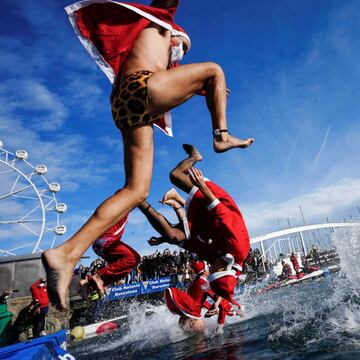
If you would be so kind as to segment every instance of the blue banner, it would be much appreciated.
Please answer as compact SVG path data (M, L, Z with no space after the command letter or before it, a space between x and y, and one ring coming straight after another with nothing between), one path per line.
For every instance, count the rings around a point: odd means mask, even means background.
M144 293L144 287L142 283L140 282L136 282L138 283L126 284L119 286L111 287L109 292L107 296L110 300L115 300L127 297L131 297L140 295Z
M175 284L173 284L170 277L164 277L162 278L150 280L146 282L139 282L112 287L110 289L107 295L107 299L111 301L128 297L132 297L140 295L148 294L156 292L161 292L170 287L175 287ZM243 294L245 289L245 285L239 285L235 290L234 297L238 297ZM183 285L179 282L176 287L180 287Z
M148 281L148 283L147 285L144 293L150 293L163 291L167 288L170 287L170 277L163 277L165 278L161 278Z

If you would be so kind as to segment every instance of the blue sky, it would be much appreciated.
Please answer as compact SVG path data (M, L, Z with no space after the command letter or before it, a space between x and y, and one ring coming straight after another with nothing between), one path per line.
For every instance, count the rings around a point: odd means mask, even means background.
M196 97L173 111L174 138L168 138L156 129L155 136L155 167L149 200L167 215L172 216L171 211L155 204L169 187L168 171L185 156L180 145L184 143L195 143L205 160L198 166L209 178L225 188L235 199L242 211L252 236L278 229L278 218L282 228L287 226L287 217L293 225L301 224L300 205L308 223L360 216L355 207L360 205L360 63L360 5L359 1L307 0L220 1L210 0L182 1L176 19L192 37L192 47L184 63L211 61L219 63L223 68L232 94L228 102L228 127L232 133L243 137L252 136L256 138L255 144L247 150L237 150L217 155L212 150L210 118L203 97ZM6 150L27 149L32 164L43 163L49 167L47 178L63 185L58 199L70 207L63 219L70 235L84 222L100 202L124 183L122 141L112 121L109 105L110 83L88 55L74 34L63 8L71 3L60 0L38 0L30 2L3 0L0 28L0 136ZM134 211L123 239L142 253L154 252L145 242L154 232L140 212ZM10 236L6 229L0 229L1 242Z

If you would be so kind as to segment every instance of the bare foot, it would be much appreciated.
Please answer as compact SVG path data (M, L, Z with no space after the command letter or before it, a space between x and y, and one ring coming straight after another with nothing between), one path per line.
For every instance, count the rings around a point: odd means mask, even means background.
M98 274L94 274L91 278L96 285L97 288L100 293L104 296L105 294L104 283L100 276Z
M171 203L172 200L177 202L180 206L184 206L185 202L185 201L178 193L175 188L171 188L168 192L165 193L163 197L159 202L164 205L165 204L172 206Z
M162 204L170 206L174 209L182 208L181 207L181 205L175 200L169 199L167 200Z
M199 152L196 147L190 144L183 144L183 148L186 153L191 157L193 157L197 160L195 161L200 161L202 160L202 156Z
M61 246L60 248L50 249L42 253L42 262L46 271L47 281L47 287L49 298L52 304L60 310L66 310L67 308L66 300L69 286L73 276L73 270L77 262L70 261L68 256Z
M151 246L156 246L161 244L165 242L166 242L165 238L161 237L152 237L148 240L148 244Z
M234 148L246 148L250 146L255 140L254 138L240 139L232 136L228 134L224 135L219 136L214 136L213 144L214 146L214 151L218 153L224 152Z

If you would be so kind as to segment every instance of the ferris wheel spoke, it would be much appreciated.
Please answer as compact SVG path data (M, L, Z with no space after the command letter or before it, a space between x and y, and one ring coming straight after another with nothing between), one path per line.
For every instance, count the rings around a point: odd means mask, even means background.
M22 220L24 219L34 212L40 208L40 205L37 205L36 207L31 210L31 211L26 214L21 218L19 219Z
M56 238L54 235L50 248L53 248L56 240Z
M0 249L0 253L3 253L7 255L13 255L14 257L15 253L12 253L8 250L4 250Z
M15 194L11 196L17 198L22 198L30 200L37 200L37 198L35 197L33 197L21 195L20 195Z
M35 222L40 222L44 220L42 219L35 219L25 220L19 219L21 220L4 220L0 221L0 224L19 224Z
M49 209L49 206L56 200L52 198L45 206L45 210L48 210L46 211L51 210L53 209Z
M32 243L28 243L24 245L22 245L8 250L10 251L14 251L28 247L32 246L36 243L34 242L30 242Z
M13 192L15 188L17 183L19 180L21 175L19 174L21 173L19 173L16 179L10 192L11 194L12 190ZM13 162L14 164L15 159Z
M16 186L17 181L16 181L11 191L9 191L11 192L2 196L0 196L0 200L2 200L10 196L14 196L14 194L16 194L27 189L32 187L31 185L25 186L22 188L14 191L14 187Z
M0 174L4 174L14 172L16 171L12 169L9 170L5 170L0 172Z
M23 227L32 233L37 236L41 235L40 234L35 232L35 231L27 226L23 223L19 223L19 225Z
M45 198L53 200L55 199L51 196L47 195L43 193L41 193L41 195L44 199ZM45 188L44 192L48 191L46 189Z
M31 172L28 176L28 177L31 181L32 178L35 174L34 170L33 172Z

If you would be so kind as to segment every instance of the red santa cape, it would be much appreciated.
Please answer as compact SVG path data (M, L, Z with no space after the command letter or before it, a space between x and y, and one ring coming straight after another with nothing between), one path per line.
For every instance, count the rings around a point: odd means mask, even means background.
M206 278L202 276L200 276L193 281L190 285L187 293L176 288L169 288L165 290L165 301L168 308L172 313L182 316L185 316L196 319L201 319L201 309L204 304L209 293L209 284Z
M174 23L174 15L176 11L179 0L176 5L168 9L164 9L138 4L122 2L118 2L110 0L85 0L70 5L65 8L75 32L81 42L92 58L98 65L112 83L121 72L121 68L140 32L146 28L150 23L154 23L170 31L174 35L180 35L190 40L188 36L182 28ZM172 137L171 121L171 117L170 113L166 113L159 122L155 124L168 135Z
M201 314L199 310L199 306L191 296L184 292L176 288L167 288L165 291L165 301L168 308L172 313L177 315L190 317L196 319L201 319ZM200 309L201 311L201 306Z

